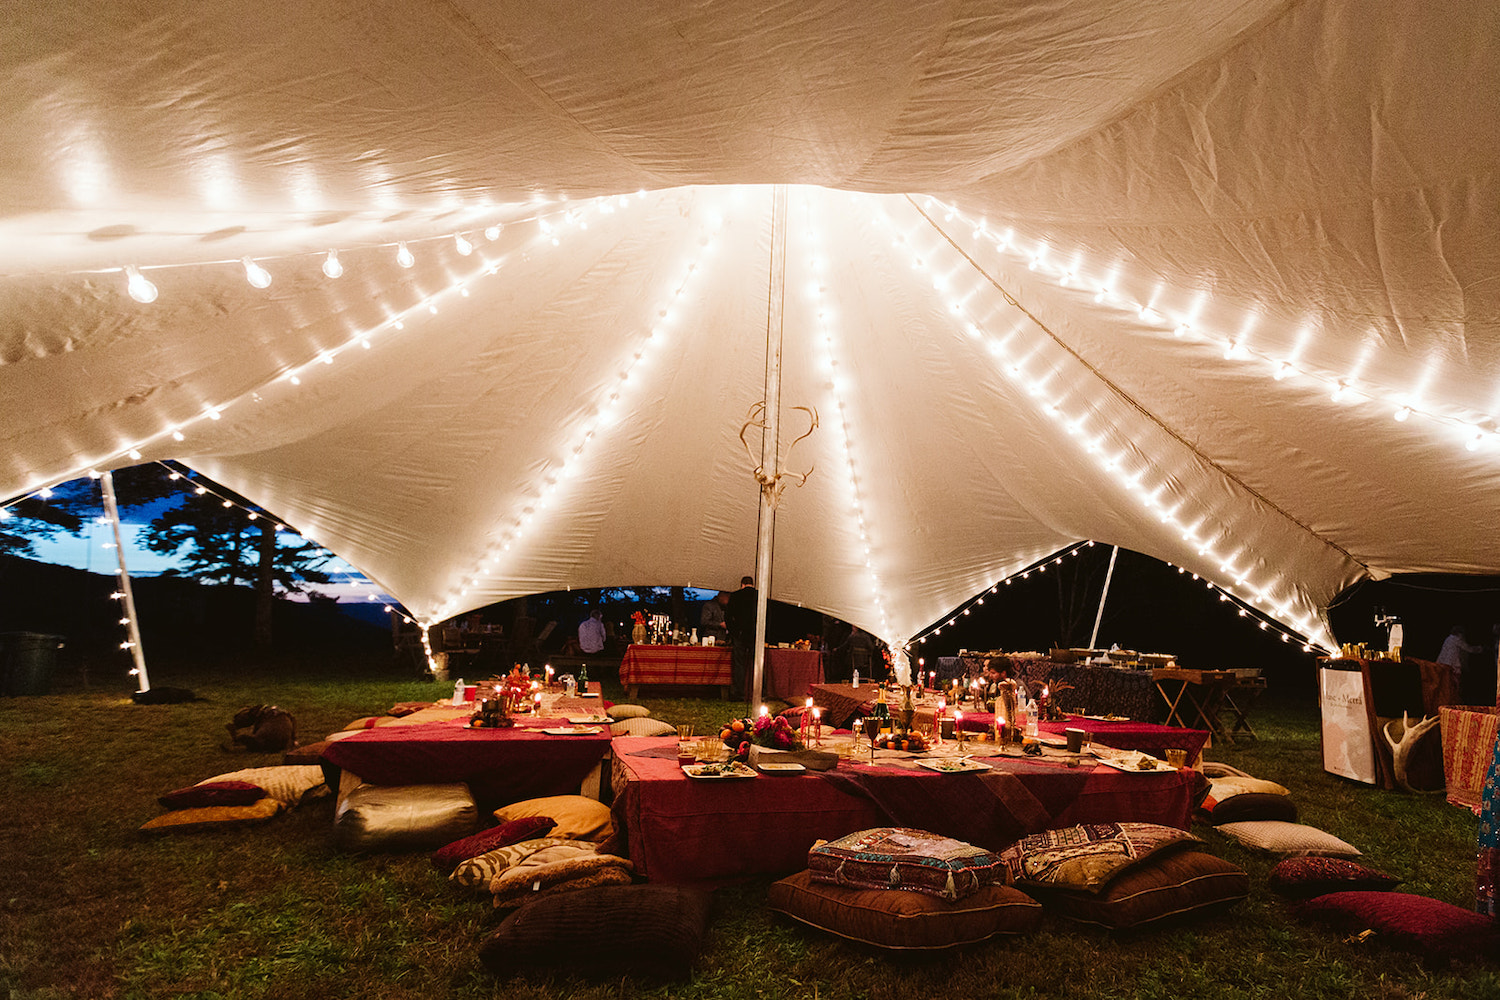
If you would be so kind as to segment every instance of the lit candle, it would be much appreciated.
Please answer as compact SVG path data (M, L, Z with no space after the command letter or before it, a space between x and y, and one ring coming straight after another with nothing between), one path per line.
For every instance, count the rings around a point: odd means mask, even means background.
M955 721L955 736L958 742L960 750L963 750L964 734L962 724L963 716L962 711L956 708L954 713Z
M935 745L941 745L942 737L942 725L946 709L946 698L940 696L937 703L933 732Z
M815 745L821 745L821 710L817 707L812 708L813 724L813 737Z
M768 715L768 707L763 704L759 706L759 716L764 717Z
M805 704L804 711L801 716L801 738L804 743L807 741L811 722L811 716L813 708L813 699L808 697Z
M995 717L995 740L997 744L1004 745L1005 739L1006 719L997 713Z

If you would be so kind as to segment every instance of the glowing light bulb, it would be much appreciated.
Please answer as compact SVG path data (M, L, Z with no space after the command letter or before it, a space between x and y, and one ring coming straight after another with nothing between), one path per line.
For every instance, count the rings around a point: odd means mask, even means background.
M503 230L503 226L497 223L486 228L484 232L486 239L492 242L498 239Z
M469 256L473 251L473 245L461 234L455 234L455 247L460 255Z
M325 275L330 278L335 279L339 277L344 273L344 269L335 250L330 250L327 255L322 265L322 270Z
M1340 402L1344 400L1347 395L1349 390L1349 382L1340 380L1337 384L1331 396L1333 402Z
M158 295L157 287L147 279L134 266L128 266L124 269L127 276L127 291L131 298L143 304L148 304L155 301Z
M241 261L245 268L247 281L254 287L261 289L267 288L272 282L271 274L248 257L244 257Z
M1410 406L1403 405L1393 413L1393 419L1399 422L1403 422L1408 419L1412 411Z
M1468 451L1476 451L1484 441L1486 436L1483 431L1479 431L1465 443Z
M1293 368L1290 362L1282 361L1277 367L1273 375L1274 379L1278 381L1283 380L1292 373Z
M413 266L414 262L414 257L404 241L398 243L398 248L396 257L398 265L404 268L409 268Z

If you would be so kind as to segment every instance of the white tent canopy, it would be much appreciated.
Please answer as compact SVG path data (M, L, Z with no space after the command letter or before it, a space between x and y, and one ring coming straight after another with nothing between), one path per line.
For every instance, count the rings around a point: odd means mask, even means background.
M299 2L17 5L0 28L0 496L17 497L89 471L173 457L253 499L363 570L425 621L541 590L648 582L728 588L753 567L758 493L739 433L763 386L768 334L783 339L783 444L806 426L795 405L817 409L822 425L786 458L808 483L786 491L778 515L772 597L826 611L899 641L1020 568L1082 538L1121 544L1195 571L1266 616L1326 646L1325 605L1354 580L1410 571L1500 572L1493 495L1500 482L1500 156L1500 9L1492 3L1115 0L1105 3L621 3ZM787 187L784 320L769 331L773 184ZM149 304L127 295L127 266L155 288ZM247 281L247 259L272 279L264 289Z

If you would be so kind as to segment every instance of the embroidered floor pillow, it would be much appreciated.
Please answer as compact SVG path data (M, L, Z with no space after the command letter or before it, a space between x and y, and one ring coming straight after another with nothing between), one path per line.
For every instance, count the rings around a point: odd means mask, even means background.
M925 831L906 828L877 828L854 833L816 846L809 851L808 868L812 880L849 887L910 890L950 900L964 899L984 886L1004 880L999 856L973 845Z
M243 769L215 776L197 784L201 785L231 781L242 781L256 785L264 789L268 797L277 799L289 808L295 808L304 800L328 794L324 773L320 767L311 765L282 765Z
M532 855L545 848L561 845L569 845L582 848L595 849L599 846L591 842L552 837L542 837L492 849L484 853L460 862L449 876L450 881L462 886L487 892L494 877L504 871L520 863Z
M850 940L889 950L916 951L936 950L978 942L1000 934L1020 934L1034 932L1042 919L1042 907L1025 893L1001 884L988 884L958 901L948 901L926 893L844 887L816 880L808 870L772 883L768 895L769 908L807 925Z
M628 859L613 855L599 854L595 851L569 852L567 848L558 847L539 852L492 879L489 887L496 908L519 906L540 896L610 884L629 884L633 882L633 865Z
M1009 881L1017 885L1068 889L1096 892L1130 868L1159 852L1202 842L1186 831L1156 824L1128 822L1082 825L1028 835L1001 853Z
M209 781L204 783L174 790L160 797L158 801L162 807L170 810L219 806L247 806L267 796L265 789L253 783L241 781Z
M1118 875L1098 892L1035 889L1047 911L1071 920L1117 929L1135 928L1193 914L1199 915L1227 908L1249 896L1249 878L1246 872L1229 862L1198 850L1188 849L1155 855Z
M1346 891L1389 891L1402 881L1398 878L1351 860L1320 856L1306 856L1284 859L1273 867L1268 876L1268 886L1274 891L1289 898L1306 899L1330 893Z

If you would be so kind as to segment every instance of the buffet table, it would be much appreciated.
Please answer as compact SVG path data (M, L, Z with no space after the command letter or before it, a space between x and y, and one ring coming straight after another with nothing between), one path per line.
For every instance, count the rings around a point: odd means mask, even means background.
M1069 687L1051 692L1055 701L1064 711L1097 715L1118 715L1144 722L1156 721L1159 717L1154 700L1152 671L1129 669L1115 666L1060 662L1034 656L1011 656L1016 676L1025 682L1034 697L1045 684L1054 688ZM937 657L937 672L940 679L957 679L966 676L966 664L980 662L980 657Z
M670 645L633 644L628 647L621 664L619 678L631 700L637 698L640 685L712 685L720 687L722 696L727 697L731 680L731 654L728 646Z
M399 785L467 782L481 809L492 809L508 803L534 797L577 793L585 777L610 749L611 732L607 725L599 725L595 733L562 736L543 734L541 728L569 727L566 718L528 718L509 729L471 729L465 717L410 725L391 725L363 731L329 744L322 752L323 759L376 785Z
M1060 760L1038 760L1017 756L985 759L992 771L947 775L919 768L911 761L883 761L875 766L841 761L834 771L730 780L692 780L678 767L675 738L618 738L613 747L614 837L600 850L629 855L638 873L655 882L718 882L747 876L788 874L806 867L807 852L816 841L884 825L917 827L997 850L1030 832L1091 822L1140 821L1188 828L1193 795L1203 776L1189 769L1133 774L1102 765L1069 768Z

